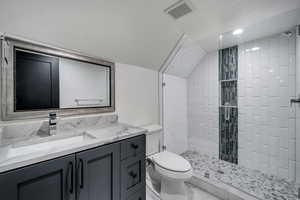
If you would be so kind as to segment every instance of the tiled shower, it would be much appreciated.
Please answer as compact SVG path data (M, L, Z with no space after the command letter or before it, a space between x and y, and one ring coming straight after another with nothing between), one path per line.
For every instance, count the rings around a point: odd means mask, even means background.
M295 29L290 29L288 34L279 33L261 37L246 41L239 40L236 45L226 46L220 50L207 53L188 78L188 115L189 131L188 140L189 150L200 152L209 156L234 163L240 166L259 171L268 175L272 175L292 182L296 180L296 105L290 105L290 99L297 98L296 85L296 34Z

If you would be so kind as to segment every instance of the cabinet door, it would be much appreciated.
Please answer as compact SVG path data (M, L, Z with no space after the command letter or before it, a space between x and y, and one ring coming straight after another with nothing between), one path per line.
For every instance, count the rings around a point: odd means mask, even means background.
M120 144L116 143L89 150L76 154L77 174L77 200L119 200L120 196Z
M0 198L4 200L75 200L75 178L74 174L75 166L75 155L72 155L52 160L43 162L19 169L4 173L0 174Z

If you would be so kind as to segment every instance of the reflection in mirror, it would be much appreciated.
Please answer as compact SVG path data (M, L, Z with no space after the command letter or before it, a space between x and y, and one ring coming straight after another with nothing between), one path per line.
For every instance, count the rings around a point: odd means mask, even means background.
M109 67L92 64L63 58L59 58L60 92L60 108L67 108L90 107L104 107L110 105L109 90L110 86L109 81Z
M15 94L15 110L18 111L50 109L76 108L91 107L106 107L110 105L110 70L108 66L103 66L71 59L56 57L31 51L20 49L15 49L15 81L16 85Z
M42 109L53 109L58 108L59 104L59 59L56 57L49 56L31 52L26 50L20 49L15 49L15 85L15 111L41 110Z

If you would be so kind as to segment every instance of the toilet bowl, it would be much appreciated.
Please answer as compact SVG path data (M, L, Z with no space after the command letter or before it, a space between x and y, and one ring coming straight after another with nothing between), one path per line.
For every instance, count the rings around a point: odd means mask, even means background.
M192 168L189 162L182 157L174 153L165 151L154 154L148 157L148 161L150 164L147 169L147 170L155 189L158 191L162 200L187 200L185 181L189 180L192 176Z
M161 152L162 146L165 146L161 139L163 135L163 131L162 126L153 124L142 127L147 130L146 139L146 143L147 167L147 176L146 180L147 186L147 190L151 191L152 195L162 200L187 200L186 187L184 182L190 179L192 175L192 168L189 162L179 155L171 152L165 151Z

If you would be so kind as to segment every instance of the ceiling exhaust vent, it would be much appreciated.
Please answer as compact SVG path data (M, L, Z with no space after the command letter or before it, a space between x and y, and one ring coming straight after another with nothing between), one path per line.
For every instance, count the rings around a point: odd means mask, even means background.
M193 7L191 3L192 2L190 2L186 0L180 0L166 9L164 11L168 14L173 18L175 19L175 20L180 18L187 14L192 12L193 11Z

